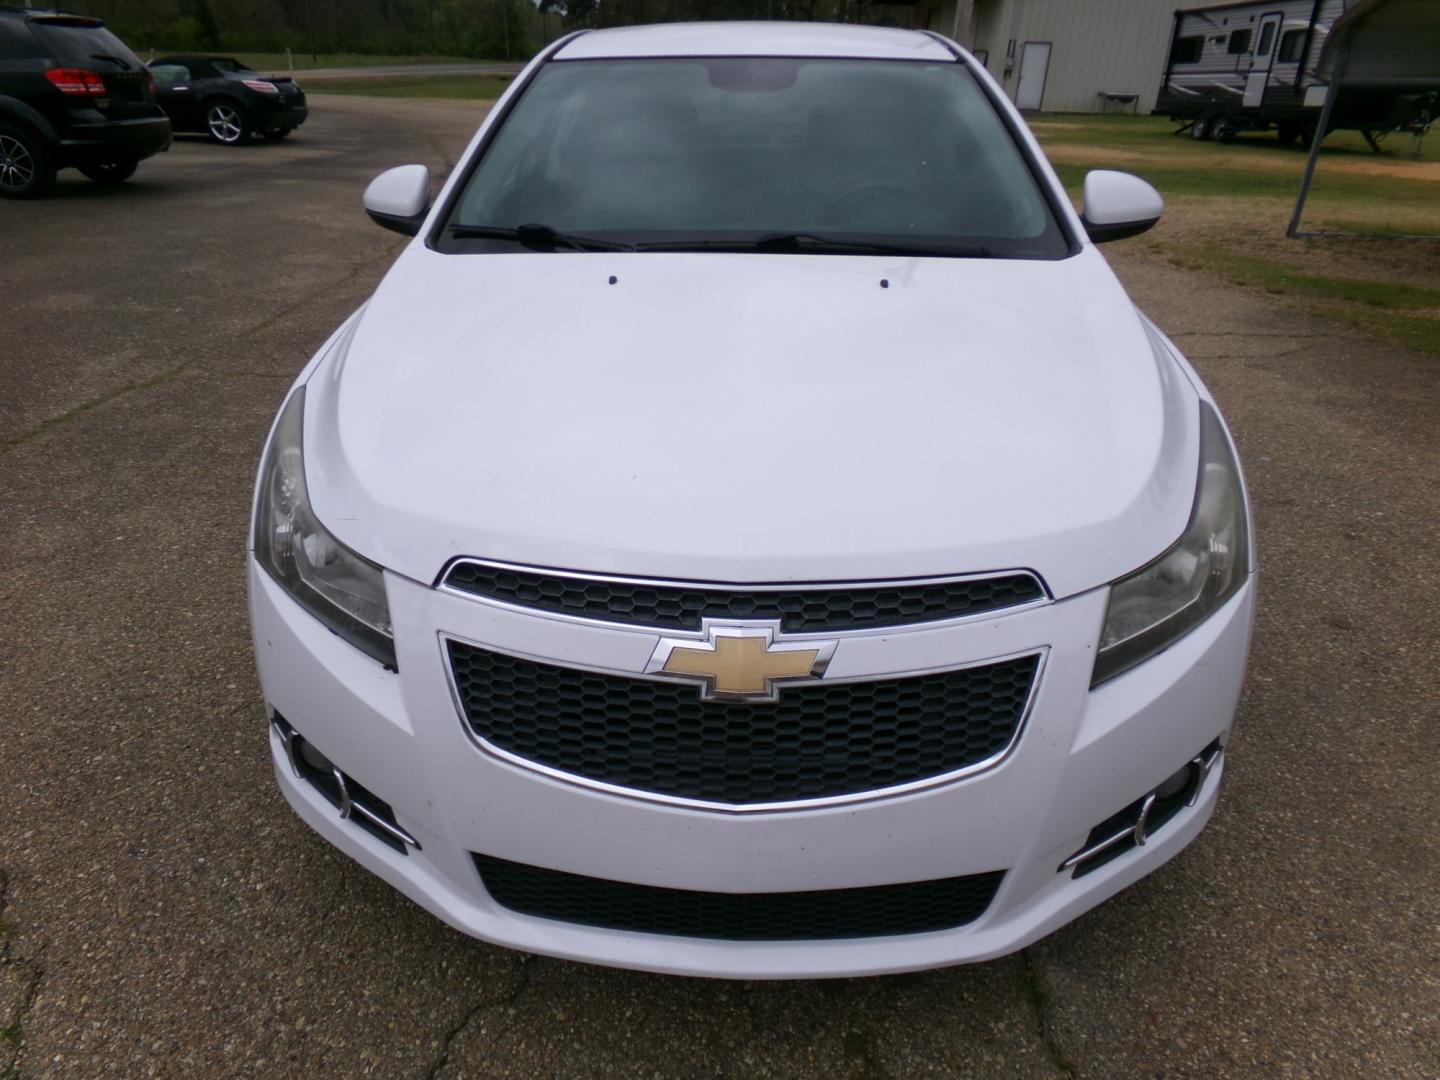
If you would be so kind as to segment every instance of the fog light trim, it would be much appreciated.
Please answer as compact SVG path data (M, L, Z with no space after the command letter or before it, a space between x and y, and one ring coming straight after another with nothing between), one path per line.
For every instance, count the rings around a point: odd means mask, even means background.
M1174 779L1174 774L1158 787L1095 827L1083 847L1059 865L1058 872L1073 871L1075 878L1089 873L1130 849L1145 846L1152 833L1169 822L1181 809L1196 805L1223 753L1223 747L1217 739L1178 771L1188 773L1186 784L1173 794L1162 796L1158 793Z
M340 819L351 821L392 849L408 856L410 849L422 850L422 846L414 836L398 824L389 805L369 791L332 763L328 771L318 769L307 760L303 752L308 743L280 713L276 712L271 716L271 727L281 744L296 779L307 783L338 808ZM324 758L317 747L312 752Z

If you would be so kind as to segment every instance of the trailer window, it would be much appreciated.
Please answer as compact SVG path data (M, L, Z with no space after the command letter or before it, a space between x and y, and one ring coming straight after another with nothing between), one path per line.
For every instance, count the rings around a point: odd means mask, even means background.
M1283 63L1292 63L1301 60L1304 48L1305 30L1289 30L1282 35L1277 60Z
M1199 62L1203 49L1203 36L1185 36L1177 39L1173 46L1170 60L1172 64L1187 64Z
M1252 31L1248 28L1235 30L1230 34L1227 50L1229 54L1243 54L1250 52L1250 43Z
M1275 25L1273 22L1265 25L1262 29L1260 39L1256 49L1257 55L1261 57L1269 55L1273 42L1275 30Z

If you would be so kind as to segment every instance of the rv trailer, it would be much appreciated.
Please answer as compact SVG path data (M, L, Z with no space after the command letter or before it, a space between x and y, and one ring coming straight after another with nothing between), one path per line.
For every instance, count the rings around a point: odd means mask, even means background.
M1316 72L1331 25L1358 0L1253 0L1177 11L1174 16L1170 49L1154 114L1169 116L1196 138L1227 141L1239 132L1275 129L1282 144L1314 138L1329 84ZM1326 132L1342 128L1362 130L1373 145L1377 134L1401 129L1421 133L1437 113L1437 95L1432 88L1369 87L1343 82Z

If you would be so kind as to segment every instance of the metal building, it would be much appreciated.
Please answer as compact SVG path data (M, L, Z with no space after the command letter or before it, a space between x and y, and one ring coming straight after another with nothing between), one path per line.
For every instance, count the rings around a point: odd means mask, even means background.
M1185 0L922 0L916 6L914 24L968 43L1022 109L1093 112L1121 109L1145 113L1153 109L1164 70L1175 11ZM955 24L958 1L961 25Z

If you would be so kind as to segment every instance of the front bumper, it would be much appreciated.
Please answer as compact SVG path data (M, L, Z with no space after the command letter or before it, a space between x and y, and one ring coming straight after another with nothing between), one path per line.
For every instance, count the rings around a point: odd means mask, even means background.
M285 595L252 559L250 589L256 655L266 703L350 776L391 805L397 822L420 846L403 855L339 816L331 802L292 771L278 736L271 734L278 784L298 814L327 839L443 920L479 938L526 951L659 972L742 978L845 976L921 969L1002 956L1048 934L1170 859L1200 832L1214 808L1222 766L1213 767L1196 797L1138 847L1078 878L1058 867L1085 845L1090 829L1146 794L1208 746L1226 739L1240 691L1253 617L1253 579L1221 611L1162 654L1092 691L1087 686L1105 605L1106 589L1012 614L956 621L927 632L889 636L892 646L960 662L1039 649L1047 655L1026 726L1011 754L990 770L923 790L818 808L749 813L694 809L595 790L500 760L472 742L454 704L442 654L441 633L532 656L583 660L586 651L623 650L633 632L574 626L387 577L401 675L385 670L326 629ZM767 893L843 889L1006 871L999 890L981 918L957 929L879 938L743 943L601 929L518 914L490 899L477 873L473 853L595 878L711 893Z
M292 130L304 124L308 117L308 106L304 104L291 104L283 100L272 104L266 104L251 111L256 130Z

